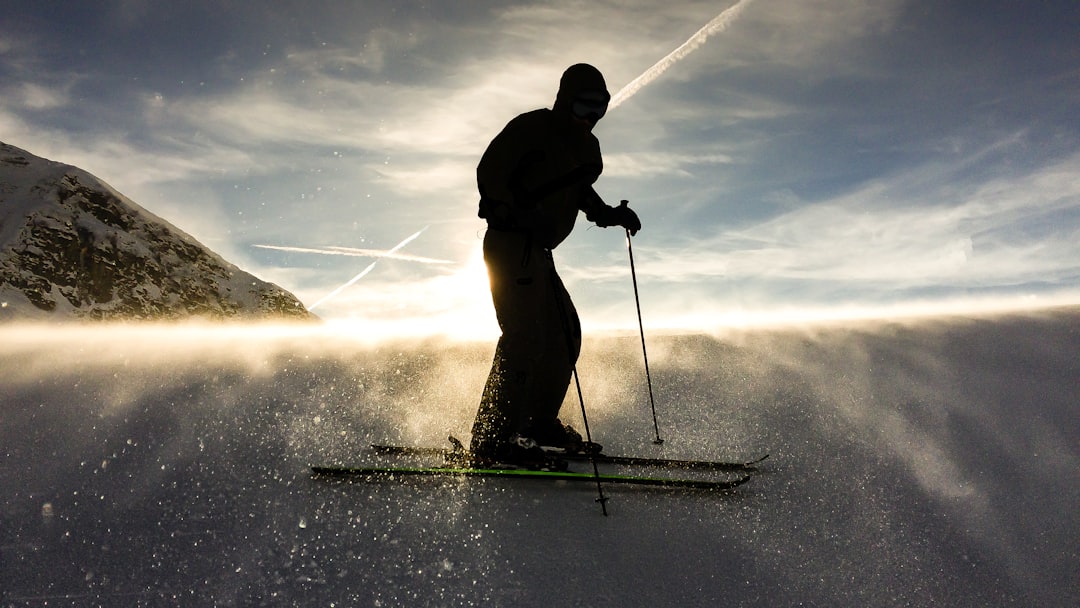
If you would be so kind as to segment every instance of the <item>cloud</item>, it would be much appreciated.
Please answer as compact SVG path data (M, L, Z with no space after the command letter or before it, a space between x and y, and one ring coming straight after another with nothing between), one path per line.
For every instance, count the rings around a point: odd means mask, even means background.
M733 156L722 153L707 153L698 155L681 153L650 152L633 154L609 154L604 157L604 176L609 177L621 176L642 178L660 175L681 176L689 175L688 168L695 166L725 165L734 162Z
M264 245L257 244L252 247L289 252L308 253L324 255L332 255L352 257L369 257L395 259L430 264L454 264L449 260L445 260L394 252L390 250L380 250L333 246L322 248Z
M598 3L588 7L589 24L576 17L582 7L507 7L477 20L494 19L496 26L487 30L491 53L467 55L462 53L474 24L437 27L421 22L403 30L375 27L349 41L290 48L272 72L263 65L245 76L238 86L181 97L151 90L142 92L143 117L157 132L155 139L195 129L207 151L190 144L183 151L188 161L131 143L155 162L140 164L172 167L134 177L137 181L195 178L212 167L269 173L296 160L295 146L335 147L393 157L393 167L379 171L380 158L365 166L388 179L388 185L408 192L429 181L441 185L468 164L474 163L486 142L515 113L550 103L565 60L547 55L577 55L574 61L596 54L598 62L610 64L613 84L633 67L633 54L656 53L716 14L709 5L690 3L660 13L645 4L613 5ZM414 81L380 77L392 62L437 47L459 60L434 79ZM626 29L653 33L646 44L627 47L622 41ZM437 180L416 180L437 155L446 169ZM146 18L147 4L134 1L136 18ZM127 158L112 146L109 162ZM677 167L661 163L660 171L679 175ZM101 133L101 141L124 141L110 133ZM37 103L50 103L39 84ZM106 145L82 143L82 148L101 149ZM221 164L222 155L240 163ZM468 178L454 187L470 186Z
M690 293L721 302L730 293L824 300L926 290L972 289L1037 281L1063 283L1076 274L1075 159L1075 128L1059 120L1076 94L1048 75L1028 88L995 78L997 63L982 66L976 94L943 85L972 63L954 64L947 43L926 37L924 13L912 14L902 0L774 0L751 4L722 35L711 36L598 125L607 168L596 188L613 201L629 197L647 225L634 247L643 279L665 285L673 301ZM290 256L309 266L281 269L279 255L251 248L251 242L292 245L387 243L428 224L433 227L417 245L424 257L455 261L474 248L484 224L476 218L475 165L488 142L515 114L551 104L563 68L585 60L602 68L613 92L624 87L737 3L620 1L564 2L414 11L326 3L318 9L276 4L248 20L227 11L206 48L155 68L206 77L206 87L149 78L125 64L100 64L95 79L45 61L49 31L0 35L0 135L30 152L84 167L238 263L254 263L256 273L318 298L362 269L348 256ZM625 278L624 253L612 239L581 229L566 245L569 280L601 284ZM432 280L431 271L387 260L355 288L374 300L370 286ZM167 22L152 3L135 2L130 22L149 28ZM416 297L413 287L385 288L386 297ZM918 43L919 61L891 52ZM353 289L323 307L343 310ZM202 15L198 8L171 8L169 15ZM605 293L590 292L586 301L604 303Z
M107 10L106 22L114 28L125 30L138 27L154 9L153 3L148 0L112 0Z
M419 41L414 33L403 31L396 31L383 27L377 27L363 34L361 41L348 46L341 44L322 44L316 47L298 47L290 49L286 54L288 65L298 69L304 73L318 73L331 78L344 78L355 77L359 74L382 74L393 57L415 51Z
M170 141L172 149L160 146L150 153L138 144L120 139L97 138L85 139L76 137L61 129L42 129L12 114L0 111L0 128L11 143L25 148L29 145L21 142L31 142L29 151L33 154L85 169L111 184L115 184L126 194L136 199L131 193L141 191L148 185L222 175L234 171L242 171L258 163L249 152L238 148L214 146L204 142L177 140Z
M20 92L17 96L23 107L33 110L56 109L67 105L71 102L67 91L32 83L24 83Z
M960 187L947 175L961 171L966 163L958 162L949 172L933 166L877 180L840 197L814 202L807 202L767 220L677 246L645 249L639 271L655 280L683 283L713 279L759 281L794 280L850 285L864 283L873 291L936 287L950 289L1019 285L1038 280L1066 285L1080 275L1080 184L1074 177L1080 170L1080 152L1053 164L1016 177L1004 177ZM927 171L939 176L940 182L932 186L925 184ZM904 194L921 182L925 183L917 195Z
M741 15L737 25L716 40L725 40L725 53L711 53L702 59L704 68L720 65L745 65L749 62L765 66L797 66L803 69L826 67L830 73L862 71L864 57L860 57L855 50L897 26L908 4L907 0L884 0L872 2L856 0L771 0L767 7L753 5Z
M611 108L616 108L643 88L658 78L674 65L705 44L710 36L724 32L733 23L752 0L739 0L734 4L712 19L682 44L655 64L622 88L611 97Z

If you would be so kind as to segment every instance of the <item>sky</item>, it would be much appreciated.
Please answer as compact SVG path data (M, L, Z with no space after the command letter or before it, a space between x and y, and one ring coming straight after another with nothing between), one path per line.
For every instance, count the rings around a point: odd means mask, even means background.
M0 140L40 156L82 167L251 273L289 289L325 320L353 320L427 332L453 327L468 332L497 333L480 252L484 223L476 217L475 167L488 142L514 115L552 104L563 69L582 61L601 68L616 102L596 129L606 164L596 189L611 205L627 198L644 223L631 245L645 325L689 328L781 318L821 318L1080 302L1080 6L1074 1L751 0L716 2L415 2L269 1L263 2L110 0L95 3L3 0L0 27ZM582 216L575 232L554 254L587 328L638 328L625 233L593 227Z

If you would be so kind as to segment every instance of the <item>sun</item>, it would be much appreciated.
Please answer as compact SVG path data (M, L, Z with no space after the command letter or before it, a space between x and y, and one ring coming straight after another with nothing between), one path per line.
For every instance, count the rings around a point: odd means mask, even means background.
M477 243L463 261L429 276L412 280L365 283L344 292L335 299L336 310L347 311L330 322L338 331L376 341L436 337L470 341L497 340L499 331L491 299L489 281L481 244Z
M440 333L466 339L483 339L497 337L499 332L491 299L489 275L483 257L482 245L478 244L470 253L465 262L459 269L433 284L434 289L432 295L435 300L451 304L440 321Z

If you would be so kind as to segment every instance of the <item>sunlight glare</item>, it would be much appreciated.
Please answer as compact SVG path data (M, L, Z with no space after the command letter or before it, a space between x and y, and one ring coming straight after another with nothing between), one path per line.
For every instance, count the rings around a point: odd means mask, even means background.
M492 341L498 337L499 331L491 301L489 282L481 245L477 244L463 265L452 272L421 281L394 285L392 293L357 295L368 300L350 300L349 308L362 312L327 321L341 332L363 335L375 340L391 340L399 338L419 338L436 336L466 341ZM374 315L369 312L376 309L382 311ZM395 309L389 306L396 301Z

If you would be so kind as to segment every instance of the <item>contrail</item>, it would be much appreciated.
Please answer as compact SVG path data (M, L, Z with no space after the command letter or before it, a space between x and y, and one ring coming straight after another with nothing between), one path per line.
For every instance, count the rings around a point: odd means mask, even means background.
M453 264L453 261L413 255L409 254L393 253L386 250L365 249L335 246L330 246L323 248L317 248L286 246L265 245L255 244L253 247L280 251L356 257L363 257L386 258L423 263L430 264Z
M725 31L752 0L739 0L737 3L722 12L694 34L685 42L621 89L612 99L609 104L609 108L613 109L631 97L662 74L674 64L696 50L705 43L709 36Z
M345 289L354 284L369 273L375 266L378 260L370 264L362 271L347 282L308 307L309 312L335 296ZM403 247L417 238L427 229L427 225L425 227L408 237L386 253L383 257L390 257Z

